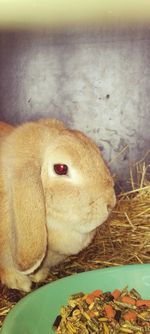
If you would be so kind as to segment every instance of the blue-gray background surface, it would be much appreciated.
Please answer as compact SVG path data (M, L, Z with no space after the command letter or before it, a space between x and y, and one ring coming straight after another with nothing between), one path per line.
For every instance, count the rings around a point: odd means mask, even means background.
M52 31L0 32L0 120L17 123L41 117L54 117L65 121L69 127L81 130L94 139L102 150L103 154L111 169L122 180L128 179L129 165L144 157L150 146L150 27L143 27L136 26L123 28L118 27L104 28L89 28L58 31ZM118 157L118 153L128 145L127 149Z

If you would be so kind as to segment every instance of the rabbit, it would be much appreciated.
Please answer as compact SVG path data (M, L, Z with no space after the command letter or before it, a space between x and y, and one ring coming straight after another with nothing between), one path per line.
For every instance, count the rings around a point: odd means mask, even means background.
M16 127L0 122L0 249L0 281L11 289L17 289L27 292L31 290L32 282L39 282L45 280L51 267L60 263L67 257L78 253L90 244L99 226L104 222L115 205L116 199L113 179L95 142L80 131L69 129L63 122L53 119L40 119L35 121L27 122Z

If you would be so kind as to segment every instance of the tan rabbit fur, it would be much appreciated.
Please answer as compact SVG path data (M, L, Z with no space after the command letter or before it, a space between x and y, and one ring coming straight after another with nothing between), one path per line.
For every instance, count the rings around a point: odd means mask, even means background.
M0 280L9 287L29 291L32 281L44 280L48 274L50 267L57 264L69 255L76 254L84 248L91 242L97 227L106 220L110 211L114 206L116 202L113 181L99 150L95 143L81 132L67 129L65 125L60 121L48 119L43 119L33 122L26 123L15 128L5 123L0 122L0 189ZM58 175L54 169L55 164L64 164L68 167L67 175Z

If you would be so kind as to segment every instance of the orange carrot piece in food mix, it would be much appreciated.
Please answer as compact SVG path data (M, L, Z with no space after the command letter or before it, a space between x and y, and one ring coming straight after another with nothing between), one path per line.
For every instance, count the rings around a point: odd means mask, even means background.
M87 303L90 304L93 302L94 298L99 297L101 294L102 296L103 291L101 290L94 290L93 292L87 295L86 300Z
M112 306L113 305L108 304L107 303L104 307L105 312L108 319L110 319L110 320L114 318L116 312L115 311Z
M136 302L135 299L129 296L123 296L121 299L121 300L123 303L127 303L133 305L135 305Z
M117 289L116 289L111 293L115 300L117 300L121 293L121 291Z
M140 299L142 300L137 300L136 303L137 308L138 307L142 306L146 306L150 308L150 300L144 300Z
M133 321L134 320L135 321L137 317L137 313L134 311L127 311L123 316L124 320L129 321Z

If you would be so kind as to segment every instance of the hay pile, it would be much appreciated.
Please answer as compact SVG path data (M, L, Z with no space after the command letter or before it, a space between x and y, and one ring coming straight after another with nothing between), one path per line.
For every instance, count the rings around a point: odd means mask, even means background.
M149 168L150 166L145 166L145 163L141 162L136 165L136 182L133 180L132 169L130 174L131 176L130 182L133 189L129 192L121 192L117 199L117 205L106 223L97 230L96 236L91 245L77 256L73 256L57 267L53 268L48 278L43 284L47 283L71 274L112 266L116 266L128 264L143 263L150 263L150 195ZM10 290L0 284L0 325L2 325L4 319L9 311L25 294L15 290ZM34 285L33 289L36 289L40 285Z

